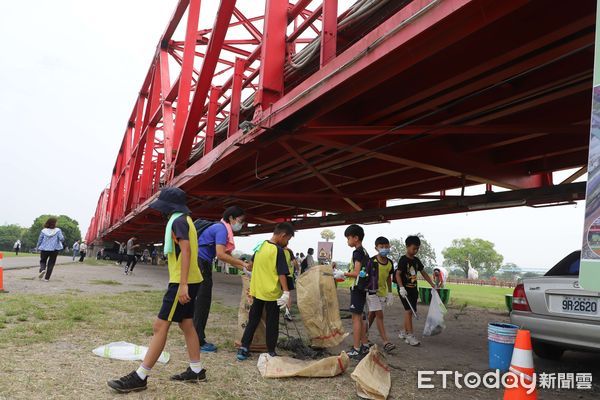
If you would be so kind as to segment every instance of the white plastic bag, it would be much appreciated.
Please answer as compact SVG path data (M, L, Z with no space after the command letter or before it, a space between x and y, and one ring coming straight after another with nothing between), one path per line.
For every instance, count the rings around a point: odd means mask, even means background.
M479 278L479 274L477 270L472 267L470 260L468 260L468 270L467 275L469 280L476 280Z
M93 350L94 354L101 357L122 360L143 360L148 350L148 348L144 346L140 346L126 342L114 342L101 346ZM162 351L158 361L162 363L167 363L170 358L170 353Z
M436 289L431 289L431 300L428 313L423 332L423 336L434 336L442 332L445 327L444 316L447 312L447 310L442 301Z

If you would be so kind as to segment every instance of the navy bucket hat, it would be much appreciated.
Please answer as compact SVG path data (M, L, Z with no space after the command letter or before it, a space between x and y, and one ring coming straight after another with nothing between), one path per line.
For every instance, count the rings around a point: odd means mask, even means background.
M174 187L168 187L161 189L158 199L151 203L149 207L158 211L166 215L169 215L175 212L180 212L190 214L191 212L187 205L186 193L181 189Z

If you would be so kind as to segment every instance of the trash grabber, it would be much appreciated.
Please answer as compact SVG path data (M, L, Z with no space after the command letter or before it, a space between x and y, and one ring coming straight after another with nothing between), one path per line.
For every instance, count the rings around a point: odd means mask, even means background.
M418 315L415 311L411 303L408 299L409 298L405 297L404 298L409 305L410 308L416 320L419 320L419 316Z
M298 337L303 343L304 341L301 335L296 323L294 319L292 317L291 321L294 326L295 329L298 335ZM286 307L286 311L291 315L290 309ZM284 319L285 321L285 316Z

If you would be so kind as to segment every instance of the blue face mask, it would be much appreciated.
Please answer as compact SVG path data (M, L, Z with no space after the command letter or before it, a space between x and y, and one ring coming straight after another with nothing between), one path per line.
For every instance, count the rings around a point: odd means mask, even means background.
M384 256L382 257L387 257L389 255L390 251L390 249L388 248L382 248L378 250L379 255Z

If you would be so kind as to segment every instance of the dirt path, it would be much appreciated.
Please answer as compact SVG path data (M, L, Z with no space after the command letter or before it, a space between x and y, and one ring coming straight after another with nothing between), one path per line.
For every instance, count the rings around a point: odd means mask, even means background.
M33 256L7 257L0 260L0 264L5 270L12 269L16 269L32 267L37 267L40 262L40 256ZM57 256L56 265L67 264L72 263L73 261L71 256L61 256Z
M440 335L429 338L422 338L422 346L412 347L400 342L397 337L402 315L401 305L398 301L394 306L386 310L386 326L389 337L399 346L388 358L392 371L392 388L390 398L431 399L501 399L501 392L487 389L456 389L452 383L448 389L417 389L417 370L430 371L449 370L463 372L477 372L483 374L488 371L487 324L492 321L508 321L508 314L469 308L462 310L451 308L447 316L447 330ZM34 279L36 270L32 269L5 271L5 288L12 293L46 294L67 292L100 293L104 294L131 291L164 290L167 274L166 267L140 265L136 267L134 276L125 276L120 268L114 265L92 265L70 264L57 266L51 281L47 283ZM537 373L580 372L593 372L594 385L592 390L539 391L539 399L597 399L600 394L600 356L573 352L567 352L560 362L547 361L534 357ZM213 297L223 305L237 308L240 296L240 278L215 272ZM245 363L243 367L233 362L235 349L222 349L219 353L207 357L222 358L230 374L235 374L235 368L255 368L255 362ZM63 342L45 345L46 351L61 352L74 351L67 337ZM420 305L418 311L422 318L415 325L416 332L422 332L427 307ZM348 290L339 290L340 304L343 308L349 304ZM379 335L374 326L371 332L371 341L381 344ZM349 374L344 374L343 385L352 385ZM64 398L79 398L78 393L65 394ZM345 328L350 332L350 319L344 319ZM290 381L286 380L268 383L275 386ZM350 348L350 337L341 348ZM442 379L434 379L433 383L440 387ZM68 379L79 379L80 373L76 373ZM340 385L340 380L332 380L333 384ZM212 376L216 378L220 372L215 371ZM23 354L25 361L32 356ZM89 348L76 350L89 352ZM0 310L2 306L2 297L0 297ZM231 371L227 360L231 360ZM239 398L233 396L222 398Z

